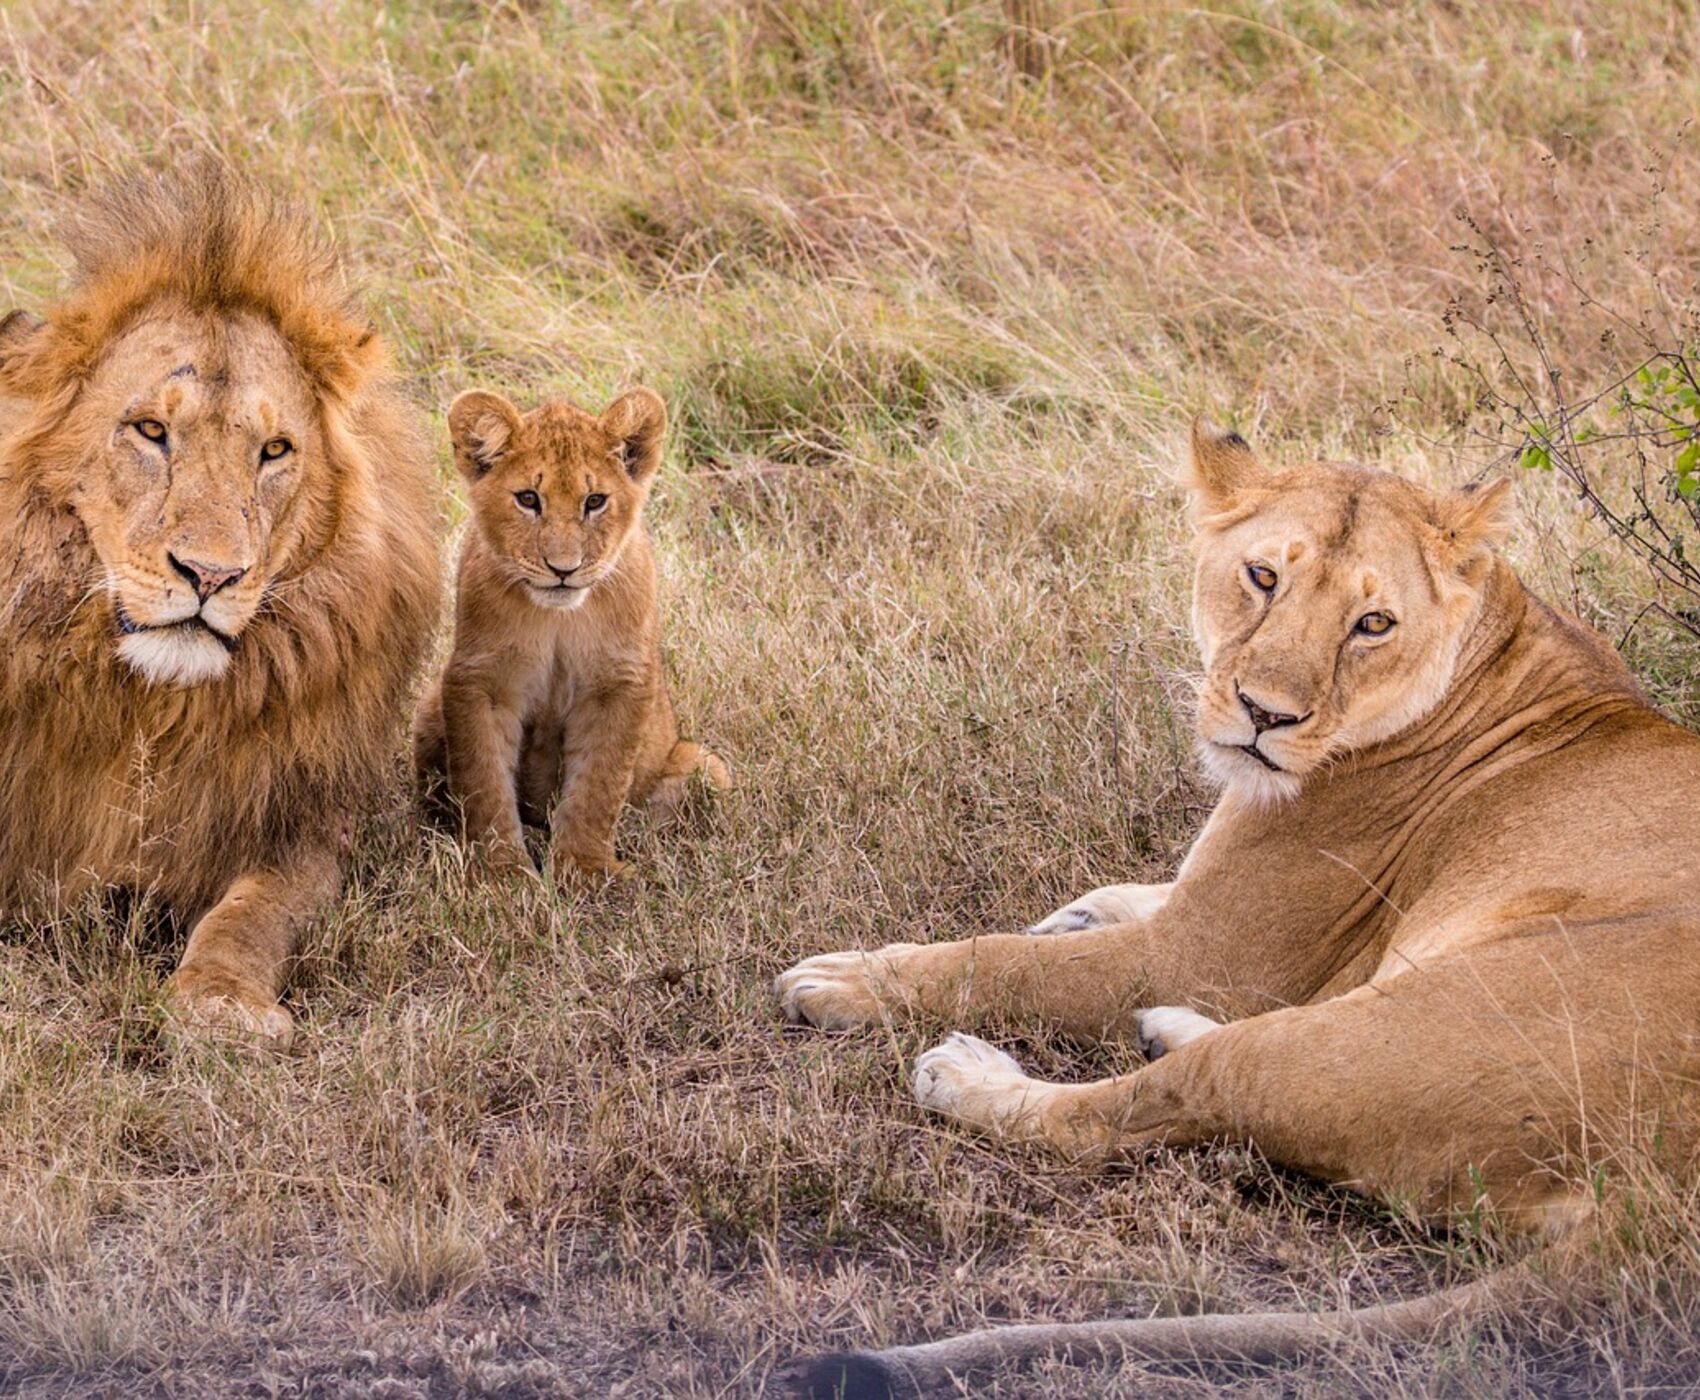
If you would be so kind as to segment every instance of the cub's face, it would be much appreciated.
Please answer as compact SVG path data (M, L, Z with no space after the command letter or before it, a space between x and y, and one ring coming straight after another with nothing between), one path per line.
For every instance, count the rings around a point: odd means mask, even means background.
M1199 736L1205 765L1222 782L1264 799L1294 796L1307 775L1334 757L1394 736L1430 712L1450 688L1462 644L1477 619L1502 523L1504 493L1496 488L1441 497L1381 471L1323 463L1275 475L1263 473L1239 438L1206 440L1194 461L1201 494L1193 625L1207 671L1199 697Z
M276 329L259 317L162 313L144 319L116 340L88 377L51 445L50 487L81 520L101 571L94 584L110 598L115 650L132 668L151 683L193 687L222 676L269 589L286 572L330 487L315 391Z
M523 414L501 396L480 390L461 394L450 407L449 425L457 467L467 483L476 529L512 585L537 606L572 609L582 605L591 591L617 568L622 550L638 522L659 462L667 415L662 399L647 389L631 389L596 417L564 401L551 401Z

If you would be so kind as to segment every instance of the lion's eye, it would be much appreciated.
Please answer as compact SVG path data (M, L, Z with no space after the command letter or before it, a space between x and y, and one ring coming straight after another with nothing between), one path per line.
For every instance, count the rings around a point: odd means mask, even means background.
M286 438L279 437L266 441L261 450L261 461L266 462L276 461L293 450L293 444Z
M132 426L136 432L150 442L163 443L167 436L167 430L164 424L155 419L147 418L134 421Z
M514 499L521 509L529 513L536 514L541 510L541 499L537 492L530 490L524 490L515 493Z
M1389 615L1379 612L1372 612L1358 619L1355 630L1363 635L1378 636L1386 634L1395 624L1395 620Z
M1266 593L1272 593L1276 586L1278 577L1274 570L1264 565L1254 564L1247 564L1247 572L1248 576L1257 588Z
M584 512L587 516L605 506L607 502L606 495L599 493L592 493L585 498L584 505Z

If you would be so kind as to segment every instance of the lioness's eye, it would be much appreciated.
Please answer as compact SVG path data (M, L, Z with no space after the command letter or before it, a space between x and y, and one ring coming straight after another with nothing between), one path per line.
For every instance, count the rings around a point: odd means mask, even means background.
M1270 593L1275 589L1278 579L1276 572L1263 564L1247 564L1247 570L1248 576L1257 588L1266 593Z
M588 515L602 508L607 502L606 495L599 493L592 493L585 498L584 505L584 513Z
M1385 613L1373 612L1360 617L1356 625L1356 631L1371 636L1385 635L1395 624L1395 620Z
M280 437L268 441L263 446L261 452L261 460L265 462L275 461L293 450L293 445L288 439Z
M136 432L149 441L159 443L166 439L167 431L164 424L157 420L149 418L135 421L132 425Z
M539 512L541 507L541 500L537 492L530 490L516 492L514 498L516 502L523 510L534 514Z

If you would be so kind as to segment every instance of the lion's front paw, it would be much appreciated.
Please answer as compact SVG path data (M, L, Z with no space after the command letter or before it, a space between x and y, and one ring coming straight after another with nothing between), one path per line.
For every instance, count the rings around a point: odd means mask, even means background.
M854 950L818 955L805 960L775 978L774 989L789 1022L805 1022L826 1030L848 1030L880 1019L882 994L892 991L892 966L895 955L911 945L894 945L876 951Z
M916 1098L925 1107L975 1127L1004 1134L1025 1136L1051 1086L1027 1076L1012 1057L977 1037L958 1032L918 1058L912 1083Z
M174 1027L189 1036L235 1037L280 1052L287 1051L293 1042L294 1026L292 1014L264 988L225 973L184 966L176 973L170 984L169 1018Z

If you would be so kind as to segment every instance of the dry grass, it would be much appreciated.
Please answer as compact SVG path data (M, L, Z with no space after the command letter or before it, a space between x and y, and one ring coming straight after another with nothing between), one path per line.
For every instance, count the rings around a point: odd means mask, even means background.
M1184 525L1167 469L1190 409L1216 403L1275 452L1355 453L1437 480L1485 465L1439 444L1471 389L1435 351L1447 300L1479 294L1475 265L1454 251L1461 207L1514 248L1539 244L1628 298L1693 277L1696 154L1677 137L1700 101L1688 5L1233 3L1213 9L1020 3L925 0L258 5L12 0L0 9L0 305L40 303L57 283L51 217L112 169L215 149L320 209L341 237L425 407L474 382L602 400L637 378L668 394L680 426L653 510L669 595L671 674L687 725L733 759L741 791L672 831L628 830L643 882L574 901L468 886L455 851L392 814L366 832L348 898L311 949L292 994L302 1049L284 1061L170 1050L158 1033L157 985L174 952L141 910L96 909L0 944L0 1384L31 1394L742 1394L800 1345L912 1339L988 1320L1366 1301L1468 1276L1497 1253L1469 1224L1444 1237L1231 1152L1159 1159L1107 1177L1007 1154L922 1117L903 1093L905 1063L938 1026L835 1039L782 1030L765 993L769 975L808 951L1016 926L1088 886L1171 869L1209 802L1187 759ZM1618 1236L1600 1236L1598 1311L1515 1320L1419 1353L1346 1355L1282 1375L1043 1375L1007 1394L1259 1391L1503 1394L1661 1386L1700 1373L1700 1210L1651 1174ZM1690 645L1643 618L1646 581L1533 480L1518 545L1528 575L1617 637L1671 712L1693 721L1700 691ZM1546 330L1582 376L1605 368L1593 310L1558 284L1535 288ZM1044 1073L1094 1075L1128 1059L1030 1038L1021 1053Z

